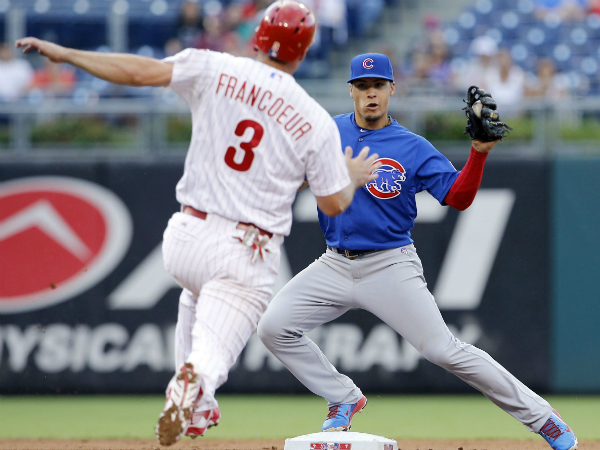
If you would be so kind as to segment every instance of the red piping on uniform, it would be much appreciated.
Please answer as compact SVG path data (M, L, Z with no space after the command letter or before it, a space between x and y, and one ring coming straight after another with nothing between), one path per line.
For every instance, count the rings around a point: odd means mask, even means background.
M444 200L445 203L461 211L469 207L472 203L480 186L485 162L488 154L478 151L472 146L470 155L463 169L459 174Z

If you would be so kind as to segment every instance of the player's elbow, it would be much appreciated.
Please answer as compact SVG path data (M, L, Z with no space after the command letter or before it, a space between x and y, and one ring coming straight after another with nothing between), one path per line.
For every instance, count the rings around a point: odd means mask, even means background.
M330 196L322 197L317 197L317 204L320 210L326 215L330 217L336 216L342 213L348 206L348 205L343 196L338 193Z
M344 205L338 204L340 205L333 206L329 206L324 209L320 207L321 211L325 214L330 217L334 217L342 213L346 208L342 206Z
M464 211L473 203L474 199L469 196L452 195L448 194L444 200L446 204L460 211Z
M128 71L129 84L136 87L151 86L166 86L170 84L172 76L173 64L152 60L145 65L132 68Z
M352 201L354 193L354 189L349 186L336 193L328 196L321 197L317 196L316 198L319 209L325 214L330 217L337 216L346 210Z
M152 85L152 81L149 76L149 74L141 70L132 70L129 74L130 81L130 85L136 87L143 87Z
M460 211L464 211L472 204L470 203L465 203L467 204L462 204L450 205L454 208Z
M136 87L140 87L145 86L145 80L143 74L139 73L134 73L130 75L131 82L130 80L130 85Z

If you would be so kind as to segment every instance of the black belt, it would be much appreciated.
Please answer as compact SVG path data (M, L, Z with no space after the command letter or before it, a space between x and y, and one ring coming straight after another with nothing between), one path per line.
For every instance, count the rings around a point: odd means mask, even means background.
M334 247L327 245L327 248L332 251L339 254L351 259L367 255L373 253L381 251L382 250L362 250L358 251L350 250L344 250Z

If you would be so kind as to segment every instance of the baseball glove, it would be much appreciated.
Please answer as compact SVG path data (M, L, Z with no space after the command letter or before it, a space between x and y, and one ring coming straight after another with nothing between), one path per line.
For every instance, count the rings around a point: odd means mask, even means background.
M467 100L463 100L467 106L462 109L466 112L467 124L464 134L469 134L472 140L478 140L486 142L501 140L509 130L513 130L506 123L499 121L500 117L496 110L497 106L490 94L476 86L471 86L467 92Z

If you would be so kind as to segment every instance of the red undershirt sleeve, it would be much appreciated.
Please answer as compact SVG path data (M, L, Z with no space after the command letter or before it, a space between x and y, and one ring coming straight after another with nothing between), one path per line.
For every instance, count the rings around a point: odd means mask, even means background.
M458 176L449 191L444 200L445 203L461 211L463 211L471 205L479 188L482 178L484 165L488 154L477 151L475 148L471 147L470 155L463 169Z

